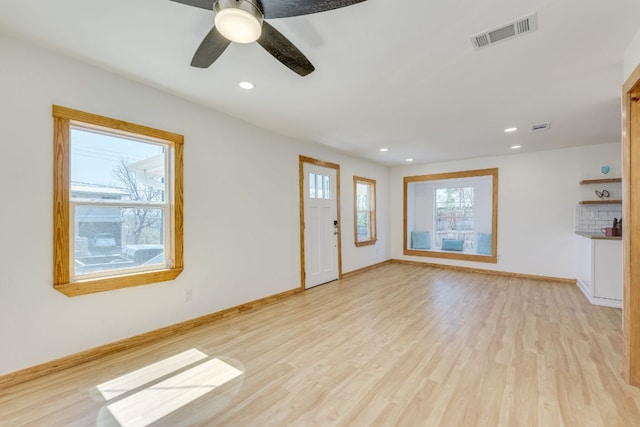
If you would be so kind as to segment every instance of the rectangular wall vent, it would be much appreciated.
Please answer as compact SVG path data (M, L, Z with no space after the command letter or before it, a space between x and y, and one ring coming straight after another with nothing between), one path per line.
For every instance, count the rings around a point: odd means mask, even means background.
M471 41L476 50L504 40L519 36L533 31L537 29L537 14L533 14L503 26L482 33L471 37Z
M548 130L550 126L550 122L545 122L547 123L540 123L532 125L530 131L531 133L544 131Z

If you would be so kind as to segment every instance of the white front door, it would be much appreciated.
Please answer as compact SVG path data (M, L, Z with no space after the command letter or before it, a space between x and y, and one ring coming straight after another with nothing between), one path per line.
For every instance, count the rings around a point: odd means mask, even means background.
M305 289L337 279L339 275L338 256L338 244L339 234L336 183L336 169L324 167L304 162L303 172L304 212L304 231Z

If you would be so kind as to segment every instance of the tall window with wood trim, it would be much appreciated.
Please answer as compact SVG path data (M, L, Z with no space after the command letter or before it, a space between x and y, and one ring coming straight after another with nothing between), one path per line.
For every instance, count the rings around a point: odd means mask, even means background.
M354 240L356 246L363 246L375 244L377 239L376 236L376 181L371 179L354 176Z
M182 218L182 154L183 136L147 127L53 105L54 129L54 288L69 296L73 296L176 279L183 269Z

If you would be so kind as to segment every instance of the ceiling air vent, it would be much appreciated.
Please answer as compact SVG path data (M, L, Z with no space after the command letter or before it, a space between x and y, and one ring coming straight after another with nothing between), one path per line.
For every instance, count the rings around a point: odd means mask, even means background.
M535 124L531 126L530 131L532 133L544 131L548 130L550 126L550 122L545 122L547 123L541 123Z
M495 29L473 36L471 39L473 46L477 49L485 47L503 40L515 37L528 33L537 29L537 16L535 13L531 15Z

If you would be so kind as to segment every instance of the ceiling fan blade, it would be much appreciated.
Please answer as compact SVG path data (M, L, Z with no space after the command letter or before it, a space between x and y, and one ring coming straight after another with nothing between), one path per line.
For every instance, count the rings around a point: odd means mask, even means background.
M263 20L262 33L257 42L268 52L284 65L301 76L305 76L316 70L310 62L300 50L295 47L292 43L272 26Z
M230 41L221 35L215 27L213 27L203 40L194 55L190 66L201 68L207 68L223 53L230 43Z
M264 17L268 19L273 18L291 17L322 12L345 7L362 2L367 0L261 0L264 13Z
M172 1L183 4L191 6L209 10L213 10L213 6L214 0L170 0Z

